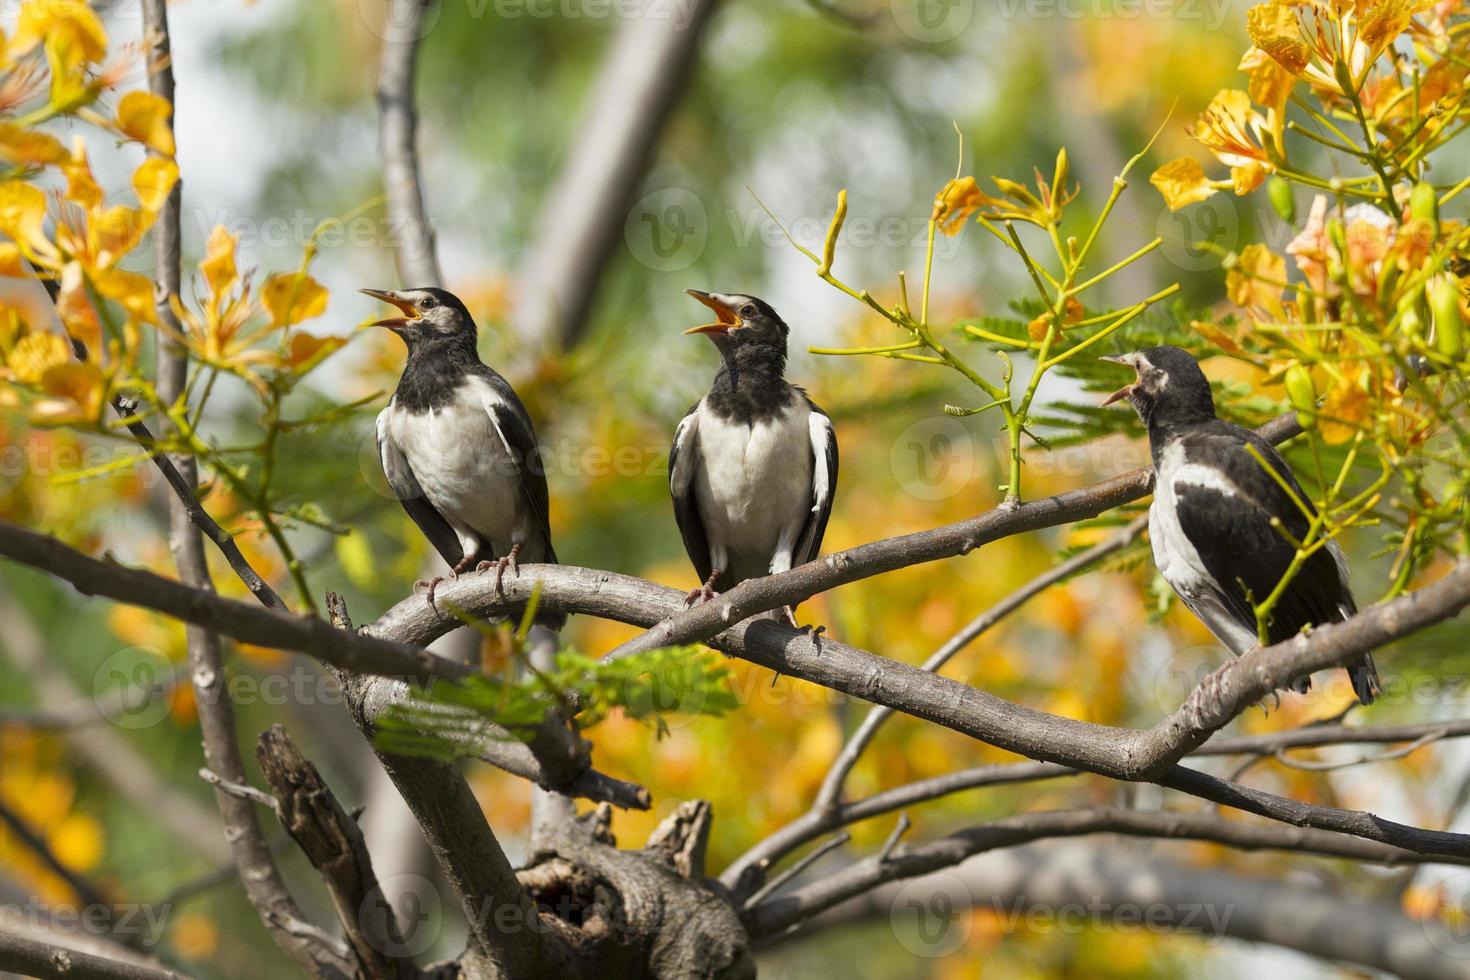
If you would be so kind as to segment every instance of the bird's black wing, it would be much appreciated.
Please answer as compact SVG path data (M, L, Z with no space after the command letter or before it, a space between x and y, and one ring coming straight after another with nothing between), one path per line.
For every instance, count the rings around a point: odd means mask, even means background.
M407 513L442 557L452 567L463 559L463 550L458 537L445 519L429 501L400 448L394 442L388 428L388 420L395 407L391 404L378 415L376 426L378 447L382 468L389 485Z
M676 519L687 553L695 568L701 583L707 581L712 571L710 550L705 529L698 509L694 485L694 476L700 451L698 436L698 411L701 403L696 403L690 409L677 428L669 456L669 481Z
M830 418L808 398L810 412L809 428L813 455L813 477L811 513L799 538L793 557L793 566L813 561L817 557L831 513L836 490L838 470L838 450L836 437Z
M1295 549L1271 523L1274 516L1291 536L1300 541L1308 532L1313 506L1284 459L1271 444L1253 433L1221 421L1182 437L1185 463L1219 473L1221 483L1232 491L1201 481L1178 479L1174 484L1180 528L1196 550L1220 598L1233 617L1254 633L1256 627L1254 605L1263 602L1278 586L1293 560ZM1267 630L1270 643L1280 642L1299 633L1303 627L1338 621L1354 607L1333 548L1323 548L1314 553L1292 578L1275 607ZM1273 477L1246 447L1252 446L1280 480Z
M529 416L522 403L508 382L488 367L484 367L484 374L496 397L486 399L485 407L509 455L522 491L529 503L546 545L546 562L558 563L552 542L549 518L549 494L544 463Z

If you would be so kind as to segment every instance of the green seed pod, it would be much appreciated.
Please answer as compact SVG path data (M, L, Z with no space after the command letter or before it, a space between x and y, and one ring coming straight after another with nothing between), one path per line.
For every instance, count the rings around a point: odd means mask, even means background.
M1341 57L1336 57L1333 68L1336 80L1343 94L1355 93L1356 89L1350 68Z
M1294 222L1295 216L1295 208L1293 192L1290 184L1279 176L1272 176L1267 183L1267 190L1270 203L1282 220L1290 224Z
M1421 180L1413 186L1410 198L1410 213L1413 218L1429 221L1435 233L1439 232L1439 203L1436 189L1427 181Z
M1460 306L1460 292L1458 282L1453 276L1446 275L1439 278L1431 285L1429 293L1435 331L1435 346L1440 353L1453 360L1458 360L1463 356L1465 348L1464 324Z
M1416 306L1410 305L1402 309L1399 318L1399 328L1406 335L1412 337L1423 337L1423 322Z
M1315 386L1309 368L1299 363L1291 366L1285 374L1284 382L1289 401L1297 411L1297 421L1304 430L1311 430L1316 424L1316 411L1317 403Z

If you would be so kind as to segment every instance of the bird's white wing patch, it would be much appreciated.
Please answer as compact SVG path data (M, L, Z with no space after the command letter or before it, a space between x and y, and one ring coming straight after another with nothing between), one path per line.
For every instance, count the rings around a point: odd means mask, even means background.
M484 409L508 458L516 464L526 462L519 460L500 424L499 411L509 410L509 406L491 384L478 377L474 377L467 383Z
M675 445L677 458L675 467L670 471L670 488L676 492L687 490L693 480L696 463L696 455L694 448L698 433L699 410L695 410L683 419L676 430Z
M380 412L376 420L376 432L381 464L388 484L398 498L402 499L403 493L399 488L409 483L413 478L405 456L392 437L390 418L395 409L391 399L389 405Z
M813 494L814 502L811 509L813 513L819 513L827 503L831 491L832 475L828 462L828 446L835 437L830 418L820 412L813 411L809 412L809 431L813 454Z

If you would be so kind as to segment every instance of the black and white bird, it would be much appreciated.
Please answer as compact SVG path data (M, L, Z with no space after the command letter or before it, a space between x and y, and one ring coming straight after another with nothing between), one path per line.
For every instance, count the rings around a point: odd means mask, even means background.
M412 519L451 568L449 579L468 569L497 567L497 589L507 568L518 574L518 561L556 563L548 519L548 488L537 442L529 415L510 384L478 357L476 324L461 301L451 293L434 287L399 291L361 290L366 294L396 307L402 315L375 321L400 336L407 346L408 359L393 397L377 419L377 443L386 480ZM562 617L542 614L538 621L559 629ZM427 588L431 604L441 577L417 585Z
M1300 542L1308 535L1310 501L1280 453L1259 434L1217 418L1210 383L1193 357L1177 347L1158 347L1106 359L1135 370L1138 379L1112 395L1104 404L1128 398L1147 427L1156 479L1148 526L1154 558L1162 577L1223 645L1239 656L1259 644L1255 606L1276 591L1297 552L1281 530ZM1290 580L1272 612L1267 631L1270 643L1283 642L1309 627L1344 620L1356 613L1345 556L1334 540L1312 554ZM1360 702L1371 704L1381 687L1371 655L1366 655L1348 668L1352 687ZM1311 681L1301 678L1296 689L1305 692ZM1268 473L1249 447L1275 472Z
M689 295L715 311L716 321L684 331L709 337L722 359L710 391L689 410L677 429L670 455L670 487L677 521L688 554L703 584L689 593L688 602L713 598L717 582L724 590L747 579L784 571L816 558L831 512L838 474L838 450L831 420L800 388L784 380L789 328L768 304L753 296L688 291Z

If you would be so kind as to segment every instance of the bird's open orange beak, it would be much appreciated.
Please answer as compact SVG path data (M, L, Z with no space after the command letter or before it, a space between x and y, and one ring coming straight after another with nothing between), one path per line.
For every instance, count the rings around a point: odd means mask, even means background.
M1114 393L1101 403L1102 407L1110 406L1131 396L1135 389L1136 383L1124 386ZM1125 366L1136 369L1130 355L1102 356L1100 360Z
M391 317L378 320L368 325L375 326L383 326L391 329L404 326L408 321L420 318L421 315L413 303L396 292L372 289L361 289L360 292L396 307L405 315L400 317Z
M691 289L685 292L715 312L717 321L684 330L684 335L699 334L724 334L743 325L743 321L735 311L708 293Z

